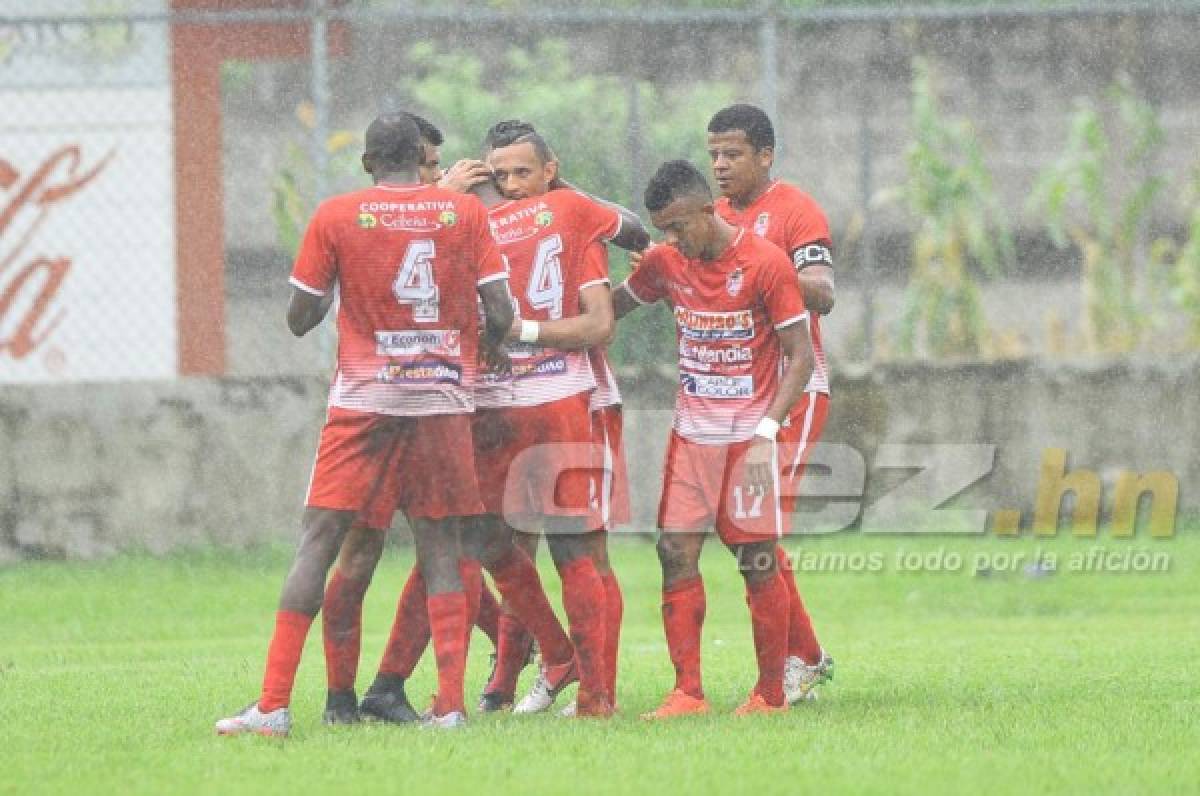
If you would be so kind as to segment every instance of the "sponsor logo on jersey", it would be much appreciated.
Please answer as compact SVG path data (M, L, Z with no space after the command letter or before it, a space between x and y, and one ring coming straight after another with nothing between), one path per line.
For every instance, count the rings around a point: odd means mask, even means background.
M458 365L439 361L419 361L407 363L390 363L382 367L377 376L377 381L386 384L396 385L413 384L445 384L462 385L462 367Z
M379 221L382 226L392 231L431 232L442 228L442 224L429 217L387 213L379 214Z
M690 363L697 363L703 365L702 370L709 370L712 365L743 365L753 362L753 351L749 348L740 345L712 346L695 343L683 338L679 344L679 356L681 360L686 360Z
M417 356L423 354L436 354L456 357L461 355L461 332L457 330L409 330L405 331L379 331L375 333L377 347L376 351L377 355L390 357Z
M453 201L365 201L360 203L359 213L424 213L452 211L456 210Z
M726 292L731 296L737 296L741 289L744 281L744 275L743 270L739 267L728 276L726 284Z
M454 227L457 223L458 217L455 211L451 210L445 210L439 216L440 223L448 227Z
M681 388L685 395L697 397L717 399L741 399L753 397L754 389L753 375L730 376L688 373L683 371L680 375Z
M702 312L676 306L675 313L676 323L683 338L693 340L746 340L754 337L754 323L752 311L748 309L725 312Z
M755 220L753 230L756 235L761 237L765 237L768 231L770 217L768 212L761 212Z
M832 257L830 249L824 245L816 244L809 244L797 248L793 254L793 259L794 265L798 268L802 268L809 265L819 264L832 265Z
M378 223L377 217L373 214L365 212L360 212L357 221L359 227L365 229L372 229L377 227Z
M544 226L552 220L553 214L544 200L507 214L500 213L489 217L489 223L494 239L501 245L510 244L529 239L539 234Z

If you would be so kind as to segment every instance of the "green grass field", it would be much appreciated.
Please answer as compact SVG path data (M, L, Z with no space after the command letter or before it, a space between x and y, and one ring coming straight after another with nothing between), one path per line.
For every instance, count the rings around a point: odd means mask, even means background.
M837 660L837 680L819 700L779 716L738 719L729 715L753 682L753 665L746 606L728 554L711 543L704 562L709 599L703 658L713 716L650 726L636 718L670 688L671 676L658 616L658 576L652 547L637 541L614 545L614 559L627 595L618 718L608 723L567 721L556 717L473 716L471 727L455 734L379 725L327 728L319 723L325 688L319 631L311 635L292 704L298 724L288 741L215 737L211 722L255 697L275 600L291 553L286 550L196 553L165 559L130 556L100 563L40 563L0 569L0 792L356 792L374 790L450 793L731 792L1184 792L1200 788L1200 533L1167 540L1138 539L1126 546L1171 554L1170 571L1154 575L1061 573L1039 579L1012 572L972 577L974 555L1034 551L1038 542L836 535L803 545L812 552L881 553L883 572L802 574L801 585L823 642ZM360 689L372 675L411 556L407 550L389 551L367 599ZM897 572L897 550L933 554L943 548L965 554L958 572ZM1069 556L1096 547L1127 549L1103 537L1095 542L1061 538L1048 545L1065 571ZM475 635L467 686L475 694L486 671L489 643ZM419 708L433 687L432 661L426 656L409 690Z

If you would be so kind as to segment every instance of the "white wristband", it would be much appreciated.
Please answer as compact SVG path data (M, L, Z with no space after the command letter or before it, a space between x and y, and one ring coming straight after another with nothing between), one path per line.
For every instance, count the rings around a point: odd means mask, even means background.
M522 320L519 335L519 341L526 343L536 343L538 339L540 330L540 326L538 322L529 320Z
M781 425L776 421L769 417L764 416L759 422L755 430L755 435L763 437L770 440L775 440Z

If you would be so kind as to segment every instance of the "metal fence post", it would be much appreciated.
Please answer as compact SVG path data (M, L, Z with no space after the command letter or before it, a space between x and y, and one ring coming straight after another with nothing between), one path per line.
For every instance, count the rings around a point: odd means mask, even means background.
M863 302L862 331L864 338L864 359L869 362L874 359L875 311L875 286L876 274L873 232L871 220L871 202L873 189L871 112L869 81L864 80L860 105L859 134L859 186L861 221L861 264L863 284L862 291Z
M314 172L314 207L326 196L328 189L329 156L326 143L329 137L329 113L330 95L327 39L328 27L328 10L326 0L311 0L312 19L310 28L311 92L314 109L311 147Z
M775 125L776 141L776 151L781 146L782 128L777 113L778 71L777 39L778 35L778 18L775 0L764 0L760 10L759 47L761 75L760 95L763 109Z

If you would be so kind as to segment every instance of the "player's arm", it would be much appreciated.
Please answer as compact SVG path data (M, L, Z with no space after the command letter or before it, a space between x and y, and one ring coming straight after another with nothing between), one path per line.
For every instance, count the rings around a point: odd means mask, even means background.
M608 241L614 245L627 251L640 252L650 244L650 238L639 216L632 211L618 204L590 194L579 189L560 177L556 177L552 187L573 190L589 198L595 202L616 211L621 219L620 229L614 237Z
M496 346L503 342L514 321L513 302L507 279L497 279L478 285L477 290L483 306L485 318L484 340L487 345Z
M508 336L509 341L521 341L566 350L579 350L607 344L611 341L615 326L612 300L607 282L595 282L580 289L581 313L573 317L541 322L516 319L512 324Z
M334 295L332 289L324 295L318 295L293 285L293 290L287 311L287 321L289 329L297 337L302 337L322 322L331 307Z
M622 283L612 292L612 301L615 320L620 320L634 310L644 305L636 298L630 290L626 283Z
M797 273L806 306L811 310L823 315L829 314L834 307L835 297L834 270L827 264L811 264L798 268Z
M774 447L779 428L796 402L800 399L809 380L814 366L814 357L807 324L801 319L775 330L788 363L781 379L779 387L756 431L745 459L746 484L749 488L766 492L774 482Z

